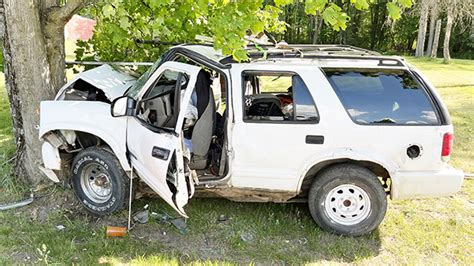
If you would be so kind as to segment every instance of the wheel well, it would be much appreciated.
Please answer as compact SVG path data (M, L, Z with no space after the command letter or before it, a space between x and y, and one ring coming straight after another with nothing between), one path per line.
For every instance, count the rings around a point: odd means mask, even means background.
M111 150L110 146L101 138L93 134L85 132L79 131L69 131L65 132L61 131L55 131L54 134L58 136L63 143L60 147L60 156L62 160L70 163L77 153L89 147L96 146Z
M110 146L98 136L85 132L79 131L75 131L76 135L76 143L80 145L83 149L93 146L105 146L110 148Z
M309 169L304 178L302 183L300 192L299 197L306 197L311 185L320 172L326 169L335 165L348 163L362 166L368 169L378 176L381 183L387 193L391 192L390 191L390 176L388 171L384 167L379 164L370 161L358 160L354 160L346 158L337 159L325 161L320 163L316 164Z

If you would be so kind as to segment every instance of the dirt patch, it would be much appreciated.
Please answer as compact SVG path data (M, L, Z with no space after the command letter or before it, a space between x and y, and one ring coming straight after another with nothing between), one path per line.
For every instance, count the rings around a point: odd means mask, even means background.
M201 234L182 234L170 224L155 224L139 224L134 227L130 233L131 237L142 241L161 244L166 250L179 250L182 255L180 259L184 264L188 259L197 258L205 260L222 260L230 251L223 246L219 244L219 238L224 237L218 232L213 232Z
M39 259L38 258L36 255L37 254L33 254L21 251L14 251L16 252L12 252L9 256L14 264L26 264L37 263Z

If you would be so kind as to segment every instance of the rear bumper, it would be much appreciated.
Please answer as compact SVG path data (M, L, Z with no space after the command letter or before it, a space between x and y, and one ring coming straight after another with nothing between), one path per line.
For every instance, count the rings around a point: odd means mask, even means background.
M449 166L439 171L398 171L392 176L391 195L391 199L403 199L428 197L447 196L454 194L460 190L464 177L463 171L449 167Z

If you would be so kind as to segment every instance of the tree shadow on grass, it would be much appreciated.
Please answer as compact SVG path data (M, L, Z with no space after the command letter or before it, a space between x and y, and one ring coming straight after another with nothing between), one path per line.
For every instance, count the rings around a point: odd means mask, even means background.
M157 255L175 254L171 257L181 262L208 261L228 262L237 264L253 262L264 263L271 263L282 262L296 264L327 261L340 262L353 262L376 256L380 253L381 242L378 229L366 236L356 237L347 237L328 233L317 226L312 219L306 204L243 203L234 202L223 199L194 199L185 208L190 218L187 222L187 233L183 234L171 225L152 221L146 225L140 225L131 232L130 237L143 240L150 243L159 243L167 251L163 253L151 253L139 259L146 261L155 259ZM151 211L173 213L161 200L147 199L136 203L135 207L149 203Z
M176 264L198 262L212 262L237 264L258 263L285 263L298 264L316 262L355 262L379 255L381 241L377 230L369 235L355 238L340 236L325 232L314 223L305 204L241 203L233 202L223 199L193 199L185 208L190 218L187 221L187 232L182 232L169 223L152 217L147 224L138 224L123 238L106 238L105 233L105 226L126 226L127 210L108 217L97 218L90 216L84 212L73 196L71 191L67 190L41 199L30 206L20 210L3 214L2 230L13 233L2 236L5 247L11 254L21 251L38 257L36 248L46 244L51 263L70 262L84 264L110 263L169 264ZM139 211L148 203L150 212L166 213L174 217L178 217L164 201L157 199L142 199L134 201L133 210ZM42 219L34 218L33 213L40 213L45 210L50 212ZM58 230L56 225L64 225L65 229ZM25 263L25 261L11 261L15 263Z

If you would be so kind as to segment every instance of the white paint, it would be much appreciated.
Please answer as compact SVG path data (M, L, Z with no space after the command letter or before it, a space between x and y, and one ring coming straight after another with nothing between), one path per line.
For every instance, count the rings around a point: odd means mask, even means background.
M126 117L112 117L110 111L110 105L102 102L86 101L43 101L41 104L40 129L39 134L40 138L50 131L60 129L87 132L100 138L109 145L119 160L124 170L131 170L126 157Z
M55 183L59 183L60 181L56 174L53 170L46 168L42 166L39 166L39 168L49 179Z
M139 98L148 90L165 70L172 70L186 73L190 78L187 88L181 101L181 106L177 121L176 134L166 133L156 133L143 126L136 117L128 117L127 134L127 143L129 150L133 156L131 162L139 175L149 186L179 213L186 218L187 216L183 208L188 201L188 190L186 184L186 179L184 174L181 147L177 151L181 156L176 156L177 162L177 167L181 169L181 174L178 169L176 190L178 191L174 195L169 188L166 180L168 167L172 158L173 153L181 143L179 135L183 124L186 105L190 100L196 81L197 75L200 69L198 67L175 62L166 62L158 68L144 86ZM151 156L153 147L165 149L169 151L169 157L165 160L159 159ZM175 200L173 202L173 196L175 196Z
M42 146L42 155L43 161L45 168L56 170L60 170L61 166L61 161L58 150L54 147L48 142L44 142Z
M448 196L460 191L464 176L464 172L447 166L437 171L397 171L392 177L392 182L391 199L398 199L421 198L440 196Z

